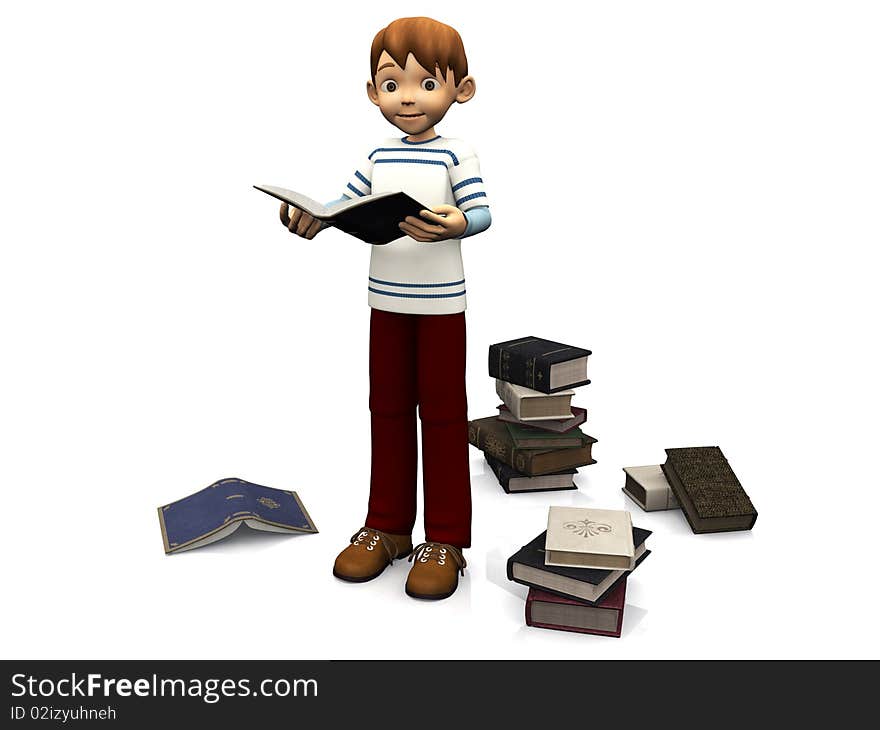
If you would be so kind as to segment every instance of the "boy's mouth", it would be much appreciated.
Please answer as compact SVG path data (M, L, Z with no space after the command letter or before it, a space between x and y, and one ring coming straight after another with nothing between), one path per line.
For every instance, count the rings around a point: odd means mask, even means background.
M424 113L417 113L405 114L401 113L396 115L397 116L401 118L410 119L412 119L424 116Z

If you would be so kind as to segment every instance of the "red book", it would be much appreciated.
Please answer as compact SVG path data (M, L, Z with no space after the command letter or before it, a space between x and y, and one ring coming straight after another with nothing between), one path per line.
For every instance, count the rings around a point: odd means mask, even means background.
M526 625L535 627L614 637L619 638L621 634L625 603L626 579L624 579L597 604L593 605L530 588L525 607Z

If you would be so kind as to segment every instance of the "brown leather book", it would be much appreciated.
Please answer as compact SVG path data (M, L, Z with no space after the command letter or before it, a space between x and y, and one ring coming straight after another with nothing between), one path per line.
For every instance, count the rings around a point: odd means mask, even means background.
M586 466L595 463L591 455L591 446L598 440L590 436L584 435L584 445L576 448L552 449L531 449L517 448L505 424L495 416L491 416L468 422L468 437L471 444L485 453L518 471L529 476L543 475L574 467Z
M666 449L667 460L662 469L694 533L703 533L748 530L755 524L758 513L719 447L703 447Z
M534 588L530 588L526 601L525 617L527 626L605 636L617 637L621 635L625 603L626 575L615 588L594 605L563 597Z

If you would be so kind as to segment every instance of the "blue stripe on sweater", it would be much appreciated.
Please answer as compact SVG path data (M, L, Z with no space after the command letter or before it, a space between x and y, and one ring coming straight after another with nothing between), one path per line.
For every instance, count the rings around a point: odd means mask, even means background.
M389 292L376 289L372 287L368 287L368 290L373 293L388 296L404 298L436 299L443 298L452 298L462 296L466 293L465 291L449 294L416 294Z
M446 167L448 165L444 161L438 160L429 160L407 159L396 158L394 159L378 159L374 161L374 164L385 163L399 163L422 164L438 165Z
M435 140L440 139L440 134L431 139L418 142L409 140L405 137L401 138L401 142L405 144L414 145L420 145L435 141Z
M418 147L410 149L404 148L378 148L371 152L367 159L372 160L374 155L375 155L379 152L412 152L420 154L444 154L449 155L454 165L456 166L460 163L457 157L451 150L445 149L429 149ZM385 160L377 160L378 163Z
M470 200L482 197L486 197L486 192L477 192L463 197L455 201L457 206L461 205L461 204Z
M355 193L360 197L364 197L365 193L362 192L355 187L350 183L348 183L346 187Z
M381 280L369 276L369 281L379 284L400 287L427 288L437 287L435 288L458 286L464 284L465 280L463 279L459 281L444 283L405 283Z
M477 183L482 183L483 181L481 177L473 177L462 181L452 187L453 192L461 188L470 184Z

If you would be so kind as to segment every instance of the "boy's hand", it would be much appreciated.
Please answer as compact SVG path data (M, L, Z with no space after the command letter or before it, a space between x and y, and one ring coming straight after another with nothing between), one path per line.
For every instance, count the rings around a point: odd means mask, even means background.
M290 213L288 204L282 203L280 210L280 218L282 223L289 231L309 240L313 238L321 230L326 226L323 222L315 218L308 213L297 208L294 208L292 213Z
M402 231L417 241L422 242L432 242L458 238L464 233L467 227L467 221L462 211L454 206L450 205L439 205L432 210L422 210L419 218L408 216L399 226Z

